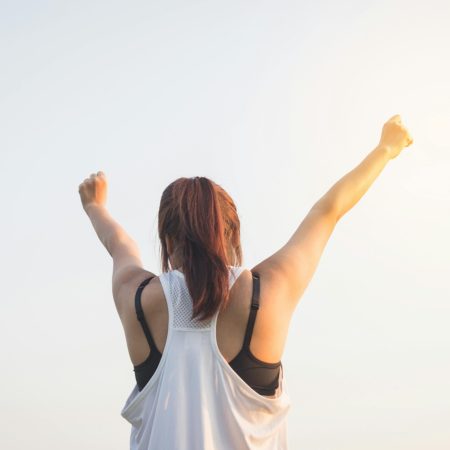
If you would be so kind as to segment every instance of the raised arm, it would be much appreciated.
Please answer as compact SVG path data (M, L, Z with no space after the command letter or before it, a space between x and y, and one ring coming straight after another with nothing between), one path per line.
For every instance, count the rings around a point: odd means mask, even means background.
M338 220L357 203L372 184L390 159L396 158L403 148L410 145L413 141L406 129L401 123L400 116L396 115L387 121L383 127L382 136L379 143L362 162L338 181L315 203L297 229L285 245L279 250L256 266L252 270L259 272L262 280L265 279L266 285L283 292L288 307L295 307L312 278L324 249Z
M396 157L404 147L409 146L413 141L406 129L401 123L400 116L398 114L387 121L383 127L382 136L379 143L365 158L362 162L333 185L329 191L319 201L326 204L328 208L332 208L336 212L337 220L350 210L361 198L367 191L384 168L388 161Z
M138 245L125 230L111 215L106 207L106 200L108 184L105 173L99 172L91 174L90 178L86 178L79 186L79 193L83 208L91 221L99 239L113 259L112 290L113 296L118 313L122 317L130 310L129 303L129 291L136 288L136 285L148 277L156 275L144 269ZM135 308L132 303L131 308Z

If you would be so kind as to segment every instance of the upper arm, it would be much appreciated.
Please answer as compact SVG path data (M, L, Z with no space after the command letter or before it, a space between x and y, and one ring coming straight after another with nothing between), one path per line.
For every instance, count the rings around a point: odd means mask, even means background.
M136 243L132 239L124 241L118 241L114 245L111 252L113 260L112 289L113 296L117 311L121 317L125 313L135 304L130 305L134 300L133 294L140 282L151 276L156 275L144 269L140 255L139 249Z
M279 250L252 269L260 273L283 293L290 305L294 308L311 280L327 242L337 222L337 217L333 210L314 206L309 212L287 243Z

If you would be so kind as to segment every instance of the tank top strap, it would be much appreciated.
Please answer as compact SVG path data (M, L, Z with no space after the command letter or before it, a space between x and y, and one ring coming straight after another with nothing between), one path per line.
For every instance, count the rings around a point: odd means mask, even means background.
M155 343L149 328L145 319L144 313L142 308L141 299L142 291L147 284L155 277L151 276L140 283L136 291L135 298L135 308L138 321L140 322L148 343L151 349L153 354L154 353L153 349L155 349L159 352L156 347Z
M251 309L246 329L244 341L244 347L249 348L255 322L257 311L259 308L260 284L260 280L259 276L256 272L252 272L253 288L252 292Z

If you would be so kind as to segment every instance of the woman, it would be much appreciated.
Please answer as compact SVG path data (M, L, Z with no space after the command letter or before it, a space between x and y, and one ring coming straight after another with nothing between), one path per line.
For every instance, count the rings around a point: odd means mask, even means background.
M112 219L106 208L107 181L103 172L92 174L78 186L82 204L102 242L113 259L112 292L118 314L123 325L131 361L134 367L136 384L120 413L131 425L130 449L215 449L287 449L286 421L291 402L285 385L281 360L291 317L316 268L324 248L338 220L357 203L387 163L413 142L398 114L384 124L379 144L359 165L347 174L316 202L290 239L282 248L250 270L241 267L240 223L234 202L220 186L205 177L178 178L163 191L160 203L158 229L161 246L162 273L158 276L144 269L138 247L119 224Z

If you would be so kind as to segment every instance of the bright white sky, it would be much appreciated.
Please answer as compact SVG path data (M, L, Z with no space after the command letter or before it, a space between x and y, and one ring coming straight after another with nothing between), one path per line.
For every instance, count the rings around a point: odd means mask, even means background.
M292 405L288 426L290 448L314 450L444 450L450 447L450 348L449 313L450 147L448 137L450 126L450 7L447 1L324 1L230 1L224 2L0 1L0 123L2 227L3 231L1 339L3 350L0 448L117 450L128 448L130 426L119 413L135 382L121 325L114 306L111 291L112 260L96 235L81 205L77 186L94 171L103 170L109 181L108 210L139 244L146 269L160 274L157 211L163 189L179 176L207 176L223 186L234 198L241 218L244 265L249 269L285 244L315 201L377 146L385 120L398 113L415 141L387 166L360 202L340 220L292 320L283 361Z

